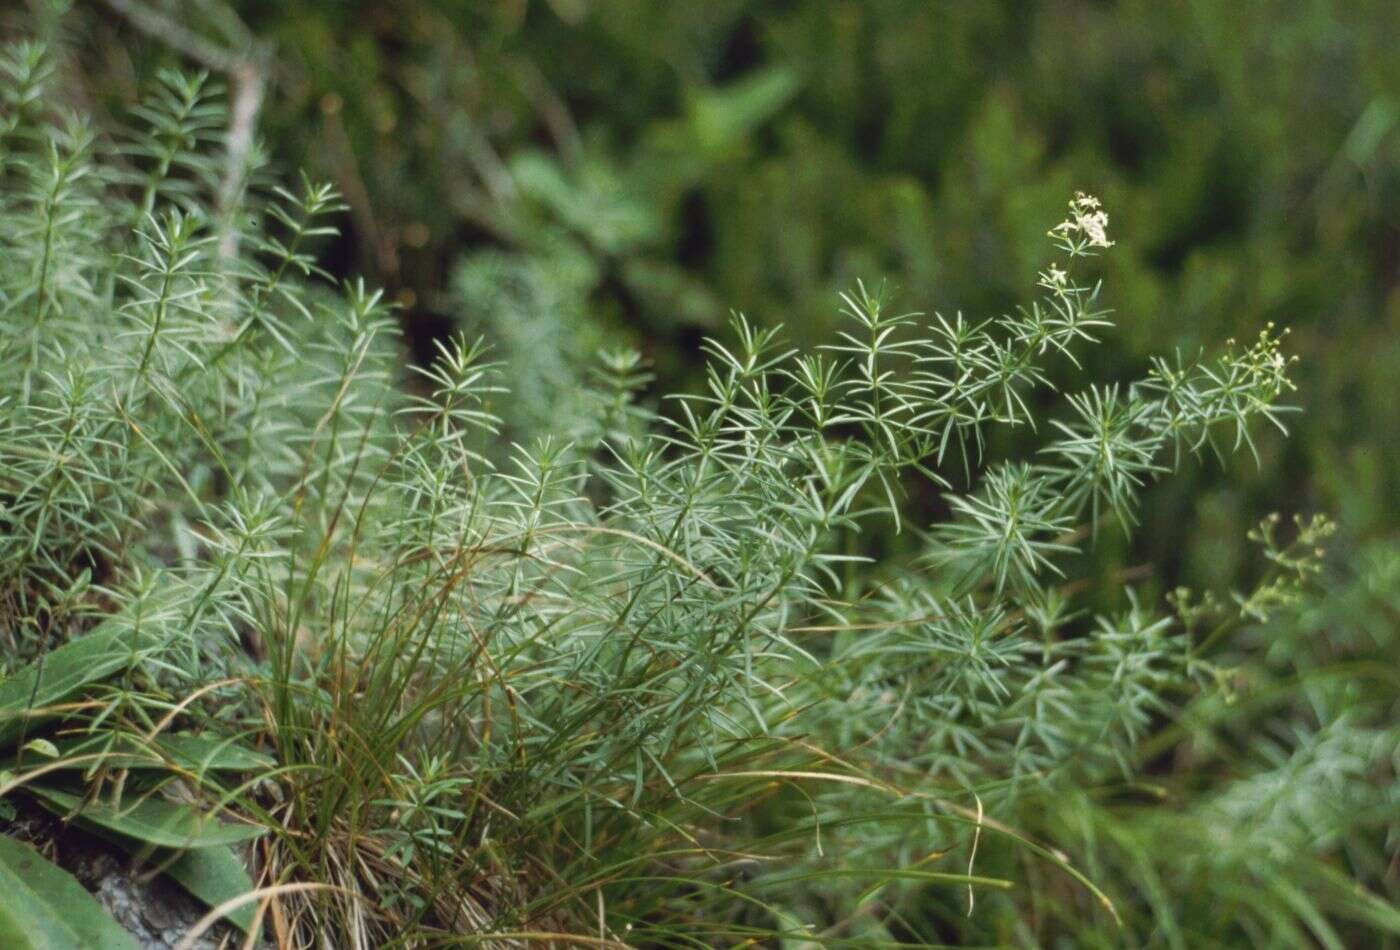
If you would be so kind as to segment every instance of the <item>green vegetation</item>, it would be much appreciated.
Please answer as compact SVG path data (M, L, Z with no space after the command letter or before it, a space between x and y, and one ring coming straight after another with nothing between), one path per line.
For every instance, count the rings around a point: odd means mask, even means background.
M1077 188L1093 192L1112 208L1119 245L1104 263L1121 327L1086 359L1097 376L1136 378L1153 355L1248 339L1270 320L1289 328L1309 411L1293 420L1294 438L1264 446L1264 465L1188 474L1148 498L1133 547L1102 551L1106 563L1155 565L1169 588L1249 583L1248 531L1261 511L1325 510L1338 516L1348 545L1394 534L1400 458L1392 432L1400 411L1388 369L1399 361L1396 206L1400 205L1400 8L1388 0L1155 3L1148 0L960 4L914 0L673 3L643 0L507 3L437 0L360 11L342 3L239 4L249 34L277 49L262 125L281 167L333 181L352 207L335 250L340 276L364 275L404 304L403 326L414 341L446 325L492 336L498 360L523 336L531 363L550 340L574 366L622 338L647 355L666 391L700 386L699 338L723 334L725 313L737 307L765 326L781 323L802 346L829 342L839 322L832 301L860 280L887 283L906 307L994 315L1016 306L1044 263L1042 232ZM134 76L176 59L166 44L130 28L115 28L69 21L73 45L87 63L108 55L123 65L87 82L84 97L102 103L136 98ZM574 379L540 371L514 381L522 408L566 402ZM169 3L184 21L236 49L248 42L211 13L219 4Z
M0 934L18 945L120 946L111 922L18 819L41 808L97 832L188 889L236 927L284 946L932 946L1397 946L1400 552L1386 499L1395 446L1342 453L1326 408L1346 364L1335 352L1295 362L1295 339L1315 351L1328 312L1373 332L1383 267L1346 259L1375 220L1343 201L1356 168L1379 193L1395 187L1393 100L1372 96L1308 207L1337 219L1299 245L1257 194L1216 233L1195 234L1190 201L1237 201L1238 178L1191 190L1235 160L1291 182L1317 155L1240 157L1227 135L1304 137L1268 113L1196 150L1151 127L1197 161L1125 155L1114 128L1141 104L1102 116L1106 139L1023 135L1100 95L1077 59L1037 58L997 83L953 53L1016 25L991 7L901 25L894 9L797 4L755 16L533 5L528 12L413 4L394 22L316 3L235 17L218 4L145 5L112 4L158 42L121 44L144 91L134 107L77 62L95 27L79 14L34 16L42 42L10 43L0 62L0 626L7 678L0 680L0 879ZM726 32L789 54L715 83L683 52ZM1126 40L1078 6L1080 42L1152 58L1154 25L1182 15L1142 8ZM254 65L272 75L262 118L273 147L246 147L237 113ZM1383 80L1388 66L1339 14L1293 37L1329 36ZM1148 102L1199 117L1189 70L1170 60ZM214 43L217 75L155 67L175 51L209 60L170 24ZM271 172L264 152L331 173L339 189ZM1317 495L1343 519L1262 517L1264 500L1306 509ZM942 49L953 69L933 92L907 72ZM1344 290L1292 315L1329 264ZM714 320L722 299L793 318ZM1198 498L1224 525L1210 533L1182 514ZM446 313L466 332L423 334L421 320ZM1149 202L1132 178L1182 177ZM556 90L607 50L584 91ZM1132 173L1097 175L1096 154L1117 155ZM871 93L888 106L878 128L861 125ZM875 48L875 83L845 74ZM390 284L391 302L351 273L360 268ZM1255 80L1223 70L1225 101ZM1052 17L1038 13L1026 41L1036 50ZM687 247L701 216L709 248ZM1106 201L1073 190L1102 180ZM312 102L323 125L297 126Z

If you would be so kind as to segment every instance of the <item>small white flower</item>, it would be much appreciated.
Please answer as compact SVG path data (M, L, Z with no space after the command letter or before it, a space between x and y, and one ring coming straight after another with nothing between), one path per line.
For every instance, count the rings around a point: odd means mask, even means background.
M1107 233L1108 215L1102 211L1096 211L1081 216L1079 223L1081 229L1088 238L1091 246L1106 248L1112 246L1112 242L1108 240Z
M1053 291L1062 291L1068 287L1068 273L1052 263L1047 270L1039 275L1039 281L1040 285Z
M1108 214L1102 210L1101 203L1096 197L1078 191L1074 198L1068 203L1072 216L1051 229L1052 234L1073 240L1075 235L1083 236L1083 246L1107 248L1114 244L1107 238Z

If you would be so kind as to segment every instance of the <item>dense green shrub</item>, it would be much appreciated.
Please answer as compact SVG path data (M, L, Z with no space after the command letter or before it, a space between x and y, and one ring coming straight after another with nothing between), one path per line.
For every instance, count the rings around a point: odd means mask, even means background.
M56 108L41 46L7 49L1 233L0 598L13 662L92 640L102 623L142 635L105 700L73 710L69 736L158 736L171 725L255 747L272 763L244 783L128 784L120 764L84 773L74 799L118 810L134 792L193 791L269 829L251 863L269 928L290 945L576 940L687 947L775 934L796 944L1096 939L1261 935L1296 942L1399 929L1383 898L1335 884L1347 876L1384 889L1382 845L1365 843L1393 802L1393 678L1339 712L1327 684L1288 700L1294 734L1232 762L1245 773L1198 808L1135 821L1120 799L1158 772L1154 759L1186 729L1208 757L1239 668L1283 685L1311 640L1281 659L1248 646L1263 622L1291 615L1327 528L1311 522L1281 541L1265 521L1265 578L1231 606L1178 595L1172 615L1090 557L1095 544L1134 530L1144 487L1200 456L1227 458L1279 422L1290 366L1271 327L1215 356L1158 358L1137 380L1051 389L1113 331L1094 273L1111 242L1098 200L1079 194L1050 233L1036 300L997 320L906 314L860 284L844 298L842 328L829 346L795 350L744 317L708 343L704 387L662 412L645 401L646 362L622 348L581 367L587 335L547 356L495 364L480 345L454 338L409 383L388 308L359 282L335 287L314 263L340 199L328 188L262 189L254 169L229 161L220 91L210 79L166 72L133 117L133 135L99 134ZM1228 881L1235 864L1153 866L1157 843L1203 834L1257 806L1248 783L1276 788L1312 771L1346 791L1348 808L1281 798L1274 819L1305 834L1267 834L1279 865L1310 867L1335 890L1299 893L1290 875L1228 922L1180 918L1197 893L1175 879ZM468 264L458 278L523 321L570 276L518 258ZM510 396L533 365L581 387L567 407ZM995 432L1027 429L1040 450L1005 461L984 453ZM945 494L949 517L915 521L906 497L925 489ZM874 561L861 536L878 531L915 539ZM1088 609L1105 589L1126 591L1127 609L1099 616ZM4 786L23 801L39 777L22 761ZM507 414L514 434L548 423L549 436L514 442L497 434Z
M996 313L1013 306L1041 266L1041 223L1085 182L1113 207L1122 245L1107 263L1123 325L1090 359L1096 374L1138 376L1151 354L1249 335L1270 319L1291 327L1311 410L1257 471L1191 473L1149 496L1132 550L1099 549L1104 562L1155 564L1165 590L1176 584L1243 584L1251 573L1245 534L1259 509L1315 507L1339 514L1340 548L1394 533L1396 439L1386 439L1400 413L1387 368L1397 361L1394 209L1400 189L1400 70L1393 49L1400 9L1388 0L1156 3L1139 0L961 4L854 0L704 3L431 0L365 8L340 3L238 4L247 29L233 31L220 3L164 3L183 24L235 49L252 35L278 48L263 126L280 159L334 180L354 208L332 269L370 274L411 305L400 314L412 337L454 322L474 335L495 323L496 294L443 293L463 256L522 257L512 268L570 269L532 311L533 339L572 334L583 315L613 336L628 332L671 390L696 388L698 336L721 333L724 307L741 304L759 323L783 323L801 344L827 342L836 325L830 301L857 279L881 274L906 298L950 312ZM134 99L135 78L174 54L121 21L68 19L68 38L90 69L89 100ZM522 378L514 387L528 403L538 381Z

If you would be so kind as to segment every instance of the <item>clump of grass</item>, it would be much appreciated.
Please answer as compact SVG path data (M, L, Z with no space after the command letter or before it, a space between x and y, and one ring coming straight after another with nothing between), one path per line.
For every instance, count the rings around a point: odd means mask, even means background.
M1086 386L1045 418L1033 411L1050 371L1110 330L1091 258L1109 247L1107 214L1087 195L1073 199L1032 304L992 321L901 313L863 286L844 298L847 327L833 346L802 354L742 316L708 350L707 387L660 412L635 398L648 376L636 353L607 353L569 413L568 436L502 445L498 417L519 386L478 342L451 340L415 382L402 378L392 316L374 291L320 280L313 251L339 201L329 188L249 190L228 210L220 93L207 78L165 74L129 138L98 135L48 105L44 50L23 44L6 50L6 123L0 130L0 339L5 409L0 425L0 589L11 656L37 657L132 603L161 600L146 624L156 644L132 664L122 688L158 699L209 688L180 714L265 751L276 765L230 796L239 810L273 830L254 854L262 920L287 945L709 945L779 934L798 943L932 942L978 905L1002 922L1012 887L1065 888L1112 914L1107 895L1049 841L1017 832L1026 802L1081 801L1108 777L1141 768L1143 741L1197 684L1215 682L1192 627L1135 598L1121 616L1086 617L1077 605L1076 555L1102 531L1132 531L1139 494L1192 456L1251 447L1257 423L1279 424L1288 366L1272 329L1211 359L1157 359L1142 380ZM950 518L928 528L922 557L875 563L859 553L861 531L879 522L910 532L903 492L919 479L947 490ZM986 463L986 433L996 426L1033 428L1046 437L1035 457ZM1305 572L1283 572L1277 596L1290 594Z

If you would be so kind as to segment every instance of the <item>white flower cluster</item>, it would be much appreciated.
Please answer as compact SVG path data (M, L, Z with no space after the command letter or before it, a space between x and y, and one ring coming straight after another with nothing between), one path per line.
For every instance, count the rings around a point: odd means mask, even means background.
M1069 203L1071 216L1050 230L1050 234L1062 239L1078 253L1087 247L1108 248L1114 243L1107 238L1108 215L1102 208L1099 198L1077 191L1075 197Z
M1045 271L1039 273L1039 285L1053 292L1060 293L1066 292L1070 287L1068 272L1052 263Z

